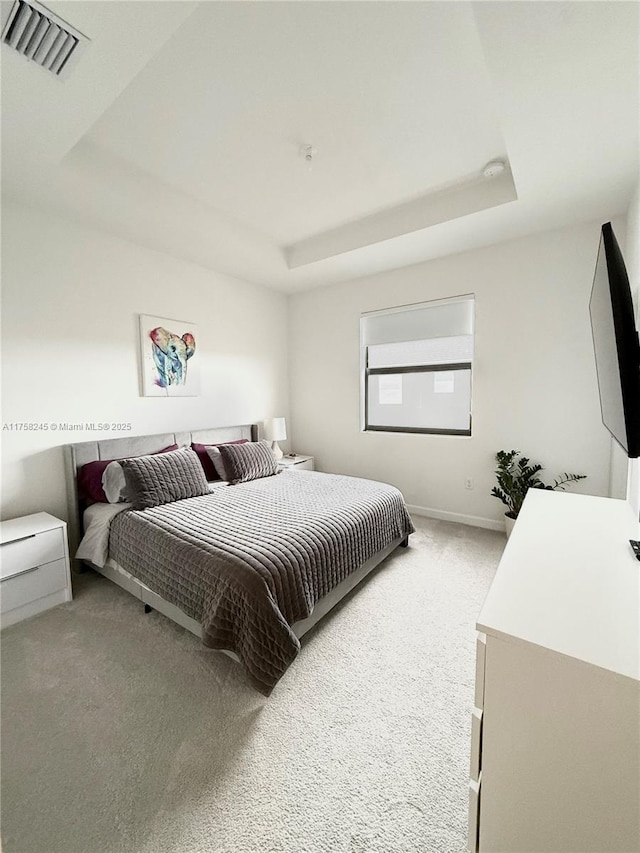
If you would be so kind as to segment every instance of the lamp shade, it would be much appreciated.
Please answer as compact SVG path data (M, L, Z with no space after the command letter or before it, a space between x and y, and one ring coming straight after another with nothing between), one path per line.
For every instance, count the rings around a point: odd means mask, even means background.
M267 441L276 441L285 440L287 436L286 431L286 423L284 417L265 419L263 423L264 429L264 436Z

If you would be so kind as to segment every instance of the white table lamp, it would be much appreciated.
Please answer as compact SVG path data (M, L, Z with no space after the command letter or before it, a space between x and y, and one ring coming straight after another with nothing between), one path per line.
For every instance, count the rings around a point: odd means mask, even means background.
M264 436L266 440L271 441L271 448L277 460L283 459L283 452L277 442L281 440L286 440L287 436L286 431L286 423L284 417L265 419L263 423L264 429Z

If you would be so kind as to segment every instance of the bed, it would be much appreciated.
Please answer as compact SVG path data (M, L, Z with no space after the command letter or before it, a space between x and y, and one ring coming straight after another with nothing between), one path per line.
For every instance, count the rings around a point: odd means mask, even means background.
M81 560L140 600L202 638L206 646L228 653L242 664L253 686L268 696L300 651L300 638L399 545L406 545L413 528L400 491L391 486L357 478L290 469L268 476L257 476L230 486L223 482L201 484L193 496L134 509L129 503L84 505L78 486L78 475L88 463L127 458L131 472L152 464L161 467L198 458L186 447L221 445L230 458L260 451L255 424L234 427L87 442L65 446L65 465L69 498L69 537L73 555L82 537ZM226 443L247 442L239 451Z

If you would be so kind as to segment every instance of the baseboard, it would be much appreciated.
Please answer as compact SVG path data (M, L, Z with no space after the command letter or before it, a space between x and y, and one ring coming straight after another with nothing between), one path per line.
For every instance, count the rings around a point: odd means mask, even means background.
M424 507L412 505L406 505L410 514L443 520L502 532L506 532L504 522L476 516L450 512Z

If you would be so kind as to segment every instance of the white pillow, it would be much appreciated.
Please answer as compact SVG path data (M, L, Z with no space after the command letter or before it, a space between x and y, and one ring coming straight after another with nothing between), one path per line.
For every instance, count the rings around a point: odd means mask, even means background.
M105 469L102 476L102 487L108 502L111 503L119 503L127 500L125 492L126 486L126 481L124 472L119 462L113 460Z
M224 481L228 480L220 451L218 447L212 446L206 446L206 450L219 477Z

